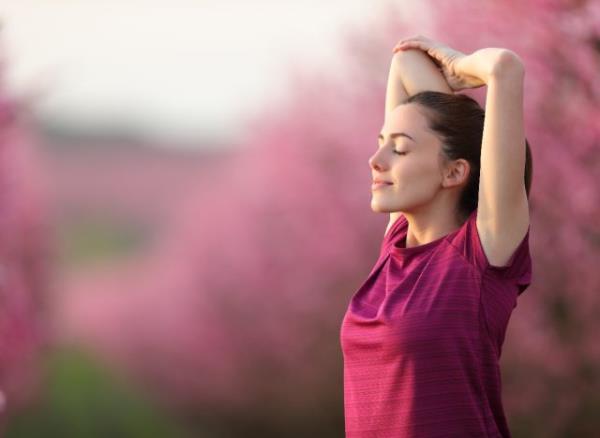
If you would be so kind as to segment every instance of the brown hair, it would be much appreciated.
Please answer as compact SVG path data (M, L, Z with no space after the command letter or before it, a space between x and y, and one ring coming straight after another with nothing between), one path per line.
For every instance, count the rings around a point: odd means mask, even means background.
M483 132L485 112L476 100L464 94L451 94L434 91L424 91L408 97L403 103L416 103L426 110L422 112L427 117L429 129L440 136L442 141L442 159L446 161L462 158L469 162L471 169L467 183L459 199L457 213L465 219L477 208L480 171L480 162ZM526 138L526 156L524 181L528 199L532 180L532 158L529 144Z

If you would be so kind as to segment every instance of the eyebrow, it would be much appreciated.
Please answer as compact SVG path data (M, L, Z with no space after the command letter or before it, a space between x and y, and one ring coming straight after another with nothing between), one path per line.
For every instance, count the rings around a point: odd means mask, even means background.
M408 138L413 141L415 141L414 138L407 134L402 132L395 132L397 133L392 133L390 134L390 138L393 139L397 137L404 137ZM378 139L384 139L383 135L381 132L378 137Z

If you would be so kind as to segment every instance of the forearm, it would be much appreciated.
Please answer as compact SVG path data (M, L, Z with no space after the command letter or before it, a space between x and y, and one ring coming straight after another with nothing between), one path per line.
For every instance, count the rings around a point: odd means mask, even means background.
M496 76L511 73L522 74L524 70L523 65L519 57L513 52L507 49L501 48L485 48L476 51L466 56L459 61L457 67L458 73L468 76L473 76L488 84Z
M451 94L452 91L441 72L428 55L419 50L409 50L397 52L393 55L388 78L385 105L386 118L390 111L409 97L422 91L437 91Z

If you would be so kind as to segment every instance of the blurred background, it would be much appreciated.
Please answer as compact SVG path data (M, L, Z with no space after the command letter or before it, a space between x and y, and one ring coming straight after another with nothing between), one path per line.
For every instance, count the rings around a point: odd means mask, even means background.
M599 229L600 2L590 0L388 1L346 0L307 1L159 0L4 0L0 1L0 429L6 437L342 437L344 433L342 358L338 332L349 299L371 271L388 218L370 211L370 171L367 160L377 147L376 136L383 122L385 89L393 45L406 36L423 34L467 53L482 47L506 47L518 53L525 63L526 136L532 148L531 234L534 280L513 311L501 357L504 406L513 437L596 437L600 430L600 320ZM485 88L465 92L484 105Z

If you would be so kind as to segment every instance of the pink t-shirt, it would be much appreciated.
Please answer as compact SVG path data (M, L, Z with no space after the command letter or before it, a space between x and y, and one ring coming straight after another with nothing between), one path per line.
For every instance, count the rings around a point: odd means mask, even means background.
M499 360L509 318L517 302L517 296L529 286L532 272L529 248L529 230L507 264L502 267L490 266L476 231L476 209L460 228L438 239L423 245L405 248L408 223L404 215L400 216L385 235L377 262L366 280L351 298L341 325L340 339L344 363L344 392L345 430L347 438L389 437L400 438L453 438L510 437L501 397L501 379Z

